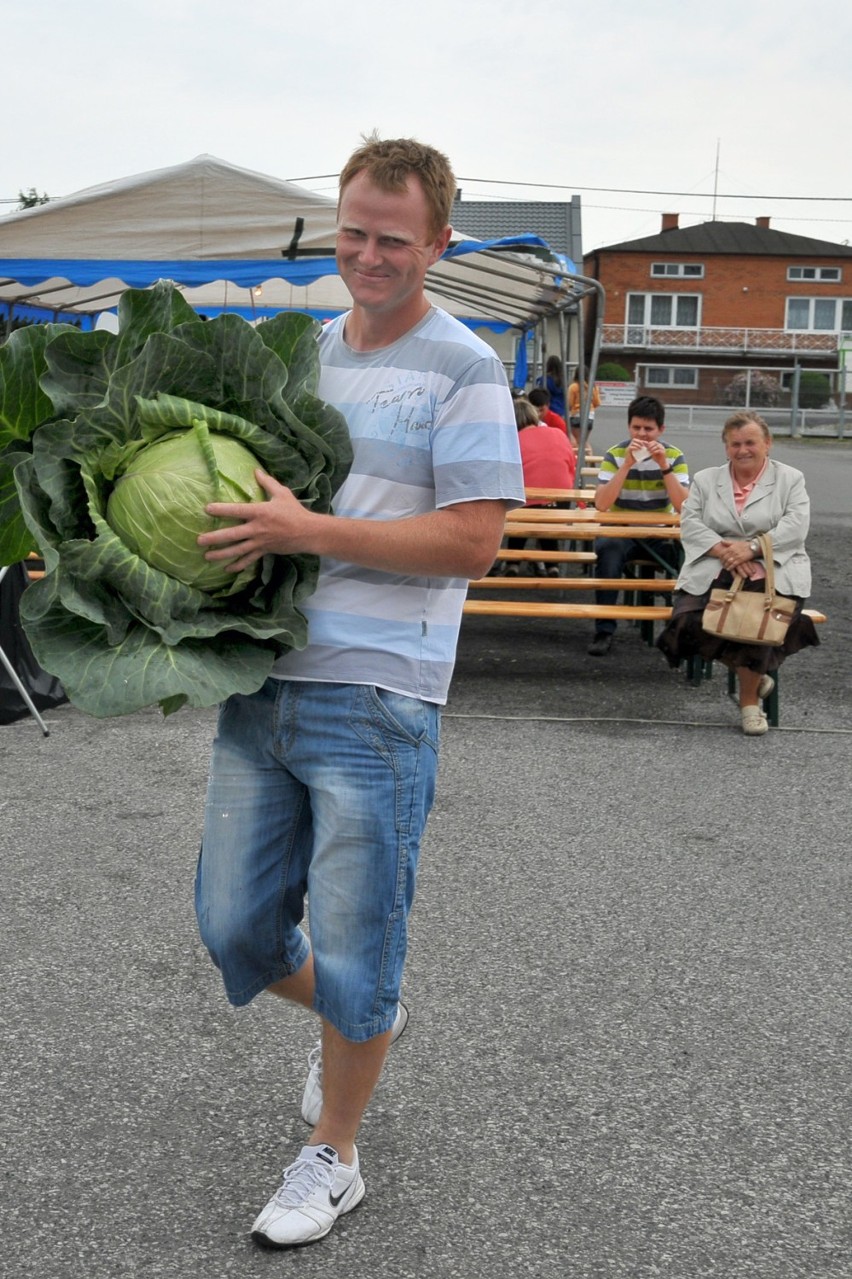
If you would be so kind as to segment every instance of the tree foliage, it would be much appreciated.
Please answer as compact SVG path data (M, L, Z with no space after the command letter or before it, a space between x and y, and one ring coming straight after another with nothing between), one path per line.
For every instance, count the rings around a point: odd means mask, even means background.
M47 193L43 193L39 194L35 187L30 187L27 193L19 189L19 202L18 209L23 210L39 206L47 203L51 200Z

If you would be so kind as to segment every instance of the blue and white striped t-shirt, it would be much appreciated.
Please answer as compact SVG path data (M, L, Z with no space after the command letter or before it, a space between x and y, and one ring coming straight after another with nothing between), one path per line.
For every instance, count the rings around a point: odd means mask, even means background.
M333 500L334 514L350 518L401 519L472 500L495 499L516 507L524 502L524 486L513 406L502 365L492 349L446 312L433 307L420 323L390 347L368 352L353 351L343 340L345 315L326 326L320 337L322 368L319 395L342 412L348 423L354 451L353 467ZM301 606L309 621L308 647L283 655L272 672L281 678L375 685L440 704L446 701L467 585L466 580L395 574L323 558L317 591Z

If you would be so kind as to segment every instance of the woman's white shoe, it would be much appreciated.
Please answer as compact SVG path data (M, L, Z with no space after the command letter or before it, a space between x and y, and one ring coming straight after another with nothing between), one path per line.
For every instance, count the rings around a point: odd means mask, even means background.
M767 717L758 706L746 706L741 708L742 728L743 733L747 735L762 735L766 733L769 727Z

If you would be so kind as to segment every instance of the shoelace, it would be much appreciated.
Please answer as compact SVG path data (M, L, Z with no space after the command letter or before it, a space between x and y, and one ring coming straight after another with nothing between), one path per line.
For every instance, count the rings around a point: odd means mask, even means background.
M298 1159L283 1172L283 1183L275 1195L275 1201L281 1207L294 1207L304 1203L317 1188L324 1188L330 1191L334 1183L334 1169L321 1161L314 1159L306 1160Z
M309 1054L308 1063L310 1071L316 1070L318 1080L322 1079L322 1044L319 1040Z

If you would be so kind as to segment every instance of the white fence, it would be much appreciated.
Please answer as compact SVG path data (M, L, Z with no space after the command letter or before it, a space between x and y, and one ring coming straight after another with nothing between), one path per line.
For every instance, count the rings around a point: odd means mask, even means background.
M665 328L631 324L605 324L602 329L602 351L613 347L681 351L690 349L703 352L748 354L753 352L834 354L838 352L845 336L836 332L797 332L785 330L731 327L683 327Z

